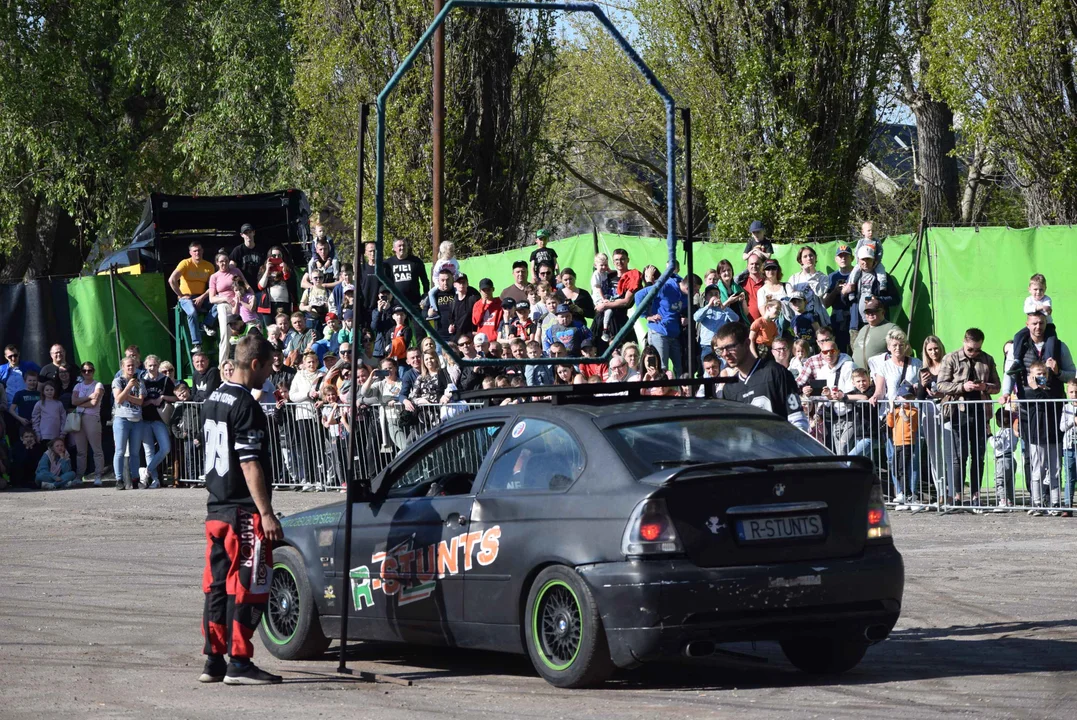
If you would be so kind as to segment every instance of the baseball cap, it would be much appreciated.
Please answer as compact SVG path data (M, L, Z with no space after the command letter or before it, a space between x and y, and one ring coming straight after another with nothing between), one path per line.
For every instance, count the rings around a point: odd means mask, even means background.
M836 248L835 253L835 257L843 254L847 254L852 256L852 250L848 244L839 244Z
M798 290L791 293L788 298L791 301L797 300L806 302L806 298L803 292Z
M354 320L354 312L350 309L348 309L343 312L342 316L343 320Z
M545 229L539 229L536 233L536 238L541 238L548 239L550 233Z
M764 270L769 269L780 269L780 265L777 261L772 259L769 259L764 262L763 268Z
M249 223L244 223L240 229L240 234L246 234L255 231L255 228Z
M521 310L525 311L530 309L530 303L526 300L522 300L514 305L517 311L521 311Z
M391 312L394 314L397 313L405 313L405 311L403 307L398 305L393 307Z
M750 224L749 231L751 233L760 232L764 232L765 230L764 224L759 220L755 220Z
M590 339L586 339L581 342L580 348L582 349L595 347L593 343Z
M482 344L488 342L488 338L485 333L476 333L473 338L473 344L477 345Z
M328 321L337 319L337 317L336 313L332 312L328 312L325 316L325 320Z
M502 298L502 307L506 310L510 310L514 309L516 303L514 299L510 297Z
M463 273L459 273L454 280L454 283L467 283L468 279L467 275Z
M557 306L556 310L556 314L572 314L571 306L566 303L562 303Z
M857 252L857 259L875 259L875 250L874 246L870 244L866 244L859 248Z
M863 308L865 311L870 310L882 311L882 303L875 297L873 296L866 299L864 303Z
M494 287L492 280L488 278L484 278L480 280L479 285L480 290L485 290L490 289L491 291Z

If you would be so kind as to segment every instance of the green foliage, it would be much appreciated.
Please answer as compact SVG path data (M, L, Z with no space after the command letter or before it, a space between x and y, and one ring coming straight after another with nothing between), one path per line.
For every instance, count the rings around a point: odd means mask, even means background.
M133 226L147 192L240 192L261 190L288 177L291 144L287 100L293 73L288 47L290 31L278 0L226 0L176 3L165 0L130 0L124 4L105 0L20 0L8 3L0 18L0 254L27 250L35 237L36 208L46 205L68 214L92 237L100 234L122 242Z
M885 0L792 0L780 4L765 0L637 0L638 13L648 45L648 60L678 96L678 102L693 107L696 180L704 191L715 234L739 237L753 218L764 219L780 237L847 232L857 172L876 125L876 103L888 77L884 59L889 37L889 3Z
M446 20L445 213L446 234L464 249L481 250L522 237L544 214L552 178L541 165L536 143L544 121L552 66L551 15L458 10ZM296 123L299 130L299 164L305 169L315 205L329 207L345 218L354 218L358 106L374 99L425 30L433 13L430 3L419 0L365 4L342 0L288 0L297 30L295 50L299 70L294 89ZM429 45L388 99L386 135L386 238L409 238L420 253L429 245L432 203L431 58ZM369 234L374 222L372 193L364 215ZM372 160L375 120L372 115L368 147ZM368 184L373 184L373 161L368 168Z
M1013 0L936 0L932 13L934 31L926 52L932 65L928 80L934 92L944 97L963 117L962 132L997 149L1010 175L1020 186L1030 224L1071 223L1077 220L1077 85L1073 64L1077 50L1077 6L1069 0L1044 0L1018 3Z

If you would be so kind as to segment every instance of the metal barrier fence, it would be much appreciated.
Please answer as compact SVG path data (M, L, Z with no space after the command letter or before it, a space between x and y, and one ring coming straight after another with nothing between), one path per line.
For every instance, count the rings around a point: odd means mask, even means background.
M993 401L937 402L908 400L869 402L815 398L805 400L813 437L835 453L870 457L884 485L886 501L900 509L987 512L1030 511L1039 514L1071 509L1077 472L1077 400L1016 400L1003 406ZM312 403L288 403L280 407L265 405L270 427L271 478L275 487L323 490L342 488L347 477L371 478L387 466L410 443L443 420L482 404L416 405L413 413L398 405L359 405L356 422L349 422L346 405L316 406ZM204 478L201 403L179 403L172 425L172 452L164 467L179 482L200 482ZM353 453L347 447L354 436Z
M1068 400L1016 400L1003 405L993 401L958 401L941 403L909 400L871 402L813 398L806 401L813 437L836 453L870 457L884 485L887 501L900 509L987 512L1026 510L1034 514L1053 514L1072 509L1073 488L1077 475L1077 428L1074 423L1077 402Z
M414 440L446 419L482 405L459 402L442 405L415 404L414 413L401 405L358 405L355 423L348 416L348 406L338 404L318 406L311 402L264 405L269 423L271 478L274 487L314 490L342 489L348 477L371 478L383 469ZM169 458L163 465L174 480L187 483L204 482L201 403L177 403L171 428L172 446Z

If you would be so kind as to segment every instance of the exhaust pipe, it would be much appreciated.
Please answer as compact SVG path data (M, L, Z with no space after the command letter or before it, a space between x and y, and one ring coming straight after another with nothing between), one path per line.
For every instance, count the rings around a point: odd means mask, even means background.
M715 650L715 644L710 641L696 641L687 643L684 649L684 653L686 657L693 658L706 657L714 654Z
M865 627L863 632L865 640L874 643L882 642L888 635L890 630L884 625L873 625Z

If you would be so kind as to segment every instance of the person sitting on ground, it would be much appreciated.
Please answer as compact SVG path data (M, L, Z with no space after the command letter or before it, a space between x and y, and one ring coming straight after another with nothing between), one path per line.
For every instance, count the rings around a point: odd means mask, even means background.
M74 486L79 482L71 466L64 439L57 437L48 443L46 452L41 457L36 467L35 482L40 489L47 490L65 489Z
M39 443L32 427L27 426L20 429L17 435L17 441L12 444L11 457L11 482L13 487L22 488L36 488L35 476L39 461L46 449L45 444Z

